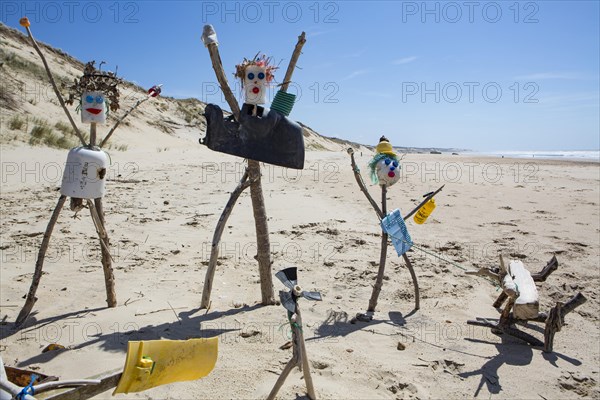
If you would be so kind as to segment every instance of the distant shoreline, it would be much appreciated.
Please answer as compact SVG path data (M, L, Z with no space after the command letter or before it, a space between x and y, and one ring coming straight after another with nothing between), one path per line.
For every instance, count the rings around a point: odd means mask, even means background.
M464 155L469 154L477 156L489 157L512 158L538 160L540 159L555 160L590 162L600 163L600 151L597 150L593 151L584 151L495 151L485 152L471 151L463 153Z

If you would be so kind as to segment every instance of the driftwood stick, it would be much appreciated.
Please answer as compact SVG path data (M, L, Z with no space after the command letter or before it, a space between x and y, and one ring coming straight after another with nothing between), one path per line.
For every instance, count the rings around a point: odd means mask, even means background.
M41 278L45 256L53 230L59 215L65 203L67 197L65 195L61 195L54 210L43 237L42 243L39 250L32 282L29 291L27 295L25 304L17 317L15 325L20 326L26 319L30 313L37 299L35 296Z
M505 264L504 259L502 254L499 254L500 268L500 275L499 273L501 280L508 272L508 271Z
M411 217L414 214L425 204L441 191L444 187L446 185L442 185L440 188L433 192L428 195L421 203L405 216L403 218L405 221Z
M293 354L292 357L285 367L266 400L273 400L282 386L290 372L297 366L302 370L307 390L307 396L312 400L316 400L317 399L311 375L310 374L310 366L306 351L305 343L302 330L302 319L299 306L297 304L295 316L295 322L290 324L292 331Z
M491 278L499 282L500 278L498 274L491 271L490 269L486 268L480 268L479 270L473 271L466 271L465 274L467 275L471 275L487 277Z
M508 301L505 307L502 311L501 313L499 325L508 326L510 323L510 312L511 312L515 302L516 298L517 297L512 297L509 294L508 298Z
M532 335L522 331L509 325L505 325L497 324L493 322L483 318L477 318L477 320L468 320L466 324L470 325L486 327L490 328L497 333L504 333L517 338L526 342L533 346L542 347L543 343Z
M310 371L309 361L307 356L305 342L302 329L302 319L299 306L297 306L296 311L296 324L301 328L295 327L298 340L300 357L308 397L312 400L316 400L317 399Z
M532 277L535 282L544 282L551 273L557 270L558 266L558 262L555 255L552 258L546 265L539 273L533 274L531 275Z
M97 233L100 239L100 244L103 250L107 250L108 253L112 261L113 260L108 247L107 248L108 237L107 233L100 219L99 213L95 206L93 200L87 199L88 208L89 208L92 219Z
M122 371L120 370L117 372L113 372L105 374L97 378L100 383L91 385L81 386L75 388L71 388L52 390L52 392L47 393L42 397L46 400L76 400L89 399L110 389L116 387L122 375ZM39 392L36 388L36 394Z
M552 352L555 333L560 331L564 323L565 316L579 306L585 303L587 300L583 294L579 292L565 303L557 302L556 306L551 309L546 320L544 336L544 352Z
M410 261L406 253L402 255L407 267L408 268L411 275L412 280L414 289L415 303L415 310L419 310L420 308L420 292L417 277L411 262Z
M200 308L203 309L209 307L213 281L218 259L219 251L219 245L224 228L231 213L240 195L245 189L249 187L251 183L248 179L248 172L246 170L237 186L231 194L229 199L219 219L213 235L210 260L206 274L204 284L201 304Z
M220 86L223 93L227 102L230 107L235 119L239 121L240 108L234 95L229 85L223 68L222 63L219 52L217 43L211 43L207 45L212 64L213 69L215 73Z
M298 359L292 358L286 365L271 391L268 396L266 400L274 400L278 392L287 378L289 374L298 364Z
M102 148L108 141L114 132L123 120L140 105L151 98L151 97L150 93L148 96L142 99L137 101L136 104L131 107L123 116L118 119L114 125L107 134L106 136L101 142L99 146L100 147Z
M104 211L103 209L102 198L96 198L94 201L98 219L101 228L105 236L104 238L100 237L102 264L104 273L107 298L107 305L112 308L117 306L117 300L115 290L115 280L112 265L112 257L109 250L109 246L110 244L108 235L105 226ZM101 246L103 242L105 246Z
M86 146L83 136L79 130L66 106L63 98L58 89L51 72L48 64L36 41L33 36L29 27L24 27L27 31L29 37L36 51L42 60L44 66L49 79L55 93L59 101L73 128L76 135L79 139L82 145Z
M499 295L495 302L493 303L493 307L496 308L496 309L501 307L504 303L508 297L508 296L503 290Z
M562 310L563 303L557 302L556 306L551 309L547 318L545 326L544 337L544 352L552 352L553 348L554 338L555 334L561 330L563 323L563 318L561 318Z
M248 173L251 183L250 190L255 226L257 246L257 259L259 266L259 272L261 287L261 301L263 305L270 305L277 304L274 294L272 279L271 268L270 242L266 211L262 189L260 165L258 161L252 160L248 160Z
M382 287L384 275L386 260L387 256L388 236L382 229L382 236L380 258L378 273L376 279L376 280L369 303L367 311L370 312L374 312L376 307L379 295ZM382 201L381 199L382 208L381 209L382 215L386 215L387 211L387 188L386 184L381 186L382 196Z
M90 125L90 141L89 146L90 148L94 148L96 144L97 128L97 124L96 122L92 122Z
M581 305L585 303L587 299L583 294L579 292L579 293L566 302L562 307L561 317L564 319L564 316L571 312Z
M300 36L298 36L298 41L295 47L283 81L283 83L281 86L280 91L287 92L288 87L291 81L292 76L297 62L301 53L302 48L306 42L305 36L305 32L302 32Z
M355 161L354 156L354 151L351 147L347 151L351 158L351 164L354 174L355 178L360 189L367 198L373 208L377 214L379 219L381 219L385 216L377 204L368 191L360 173L360 171Z

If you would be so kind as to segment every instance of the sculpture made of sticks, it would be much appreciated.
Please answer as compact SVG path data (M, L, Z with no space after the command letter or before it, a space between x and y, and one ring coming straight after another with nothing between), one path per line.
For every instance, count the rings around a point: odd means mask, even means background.
M250 189L255 224L257 247L257 257L261 286L261 304L266 305L276 304L272 285L270 245L267 218L262 190L260 165L258 161L248 158L246 170L237 186L233 191L219 219L213 235L210 259L204 283L201 304L201 308L210 308L210 299L219 252L219 245L224 228L240 194L246 189ZM264 102L264 82L259 85L247 83L246 87L250 89L250 93L258 96L250 103L244 104L241 110L230 88L221 63L216 33L211 25L206 25L203 32L202 39L209 52L213 68L222 91L235 119L232 123L238 123L245 119L247 125L252 125L256 119L260 117L258 105ZM268 66L267 59L259 59L255 58L249 62L243 63L237 66L236 74L241 74L249 80L248 73L254 74L253 78L257 78L261 72L266 75L262 77L265 81L271 79L273 69ZM279 93L286 93L289 84L302 48L305 42L305 35L303 31L299 37ZM209 127L216 120L223 125L223 120L219 116L220 109L213 105L208 105L205 112ZM281 114L269 112L264 118L273 117L286 124L292 123ZM227 140L235 146L240 145L244 151L251 147L241 141L235 144L235 127L233 137ZM301 158L296 165L302 167L304 160L304 145L300 134ZM205 144L209 133L207 128L207 138L201 139L200 143ZM256 70L248 71L247 66L252 66Z
M500 256L500 267L493 270L482 268L477 271L467 271L468 275L477 275L491 278L501 286L502 291L492 306L499 310L501 315L497 323L485 318L478 318L466 322L470 325L489 327L495 333L504 333L522 340L535 347L543 347L544 352L553 352L554 335L561 330L566 315L588 300L582 293L578 293L565 303L559 302L547 313L539 312L539 303L536 282L545 282L548 276L558 268L558 262L555 255L538 274L530 274L521 261L510 261L507 267L501 254ZM544 343L530 334L516 328L515 323L527 321L545 323ZM505 304L504 308L500 309Z
M97 124L105 124L108 107L113 111L119 110L118 97L118 84L122 82L114 73L98 71L94 67L94 61L87 63L82 77L76 80L70 88L69 98L66 102L58 89L46 60L31 32L29 20L25 17L20 20L20 24L26 29L32 44L42 61L53 89L76 135L82 146L71 149L68 156L61 186L61 194L46 229L38 254L31 286L27 294L25 303L14 324L17 328L25 322L37 300L36 294L42 274L45 256L53 230L67 197L71 198L70 209L77 212L84 208L84 200L89 210L100 241L102 263L105 281L107 303L108 307L116 307L115 281L113 272L108 233L106 229L102 199L104 192L108 162L108 155L101 150L119 125L132 111L145 101L160 94L160 86L155 86L148 91L148 96L140 100L117 121L97 147ZM72 104L78 97L80 101L82 123L90 123L90 134L88 144L84 139L66 105Z
M379 220L383 220L388 215L387 206L387 188L397 182L400 176L399 172L400 166L390 143L385 137L382 137L377 147L377 154L370 162L371 174L374 181L375 177L381 188L381 208L371 196L364 182L359 169L355 162L353 149L349 147L348 152L351 158L351 164L357 184L371 205L378 216ZM367 314L360 314L356 317L363 321L370 321L377 305L379 295L382 288L387 256L387 249L389 236L387 232L382 229L381 246L380 258L378 272L371 296L368 305ZM420 298L419 287L416 274L408 255L404 252L402 257L410 273L413 282L415 301L415 310L420 309ZM415 208L403 217L403 220L407 220L442 190L443 186L437 190L427 195L423 201Z
M291 291L280 291L280 299L282 306L288 311L288 318L292 334L292 342L293 354L291 359L286 365L267 398L267 400L273 400L289 374L296 366L302 371L309 399L316 400L316 396L310 371L309 361L307 356L302 327L302 318L298 301L301 297L309 300L318 301L322 300L320 292L305 292L298 284L297 271L296 267L291 267L278 272L275 276Z

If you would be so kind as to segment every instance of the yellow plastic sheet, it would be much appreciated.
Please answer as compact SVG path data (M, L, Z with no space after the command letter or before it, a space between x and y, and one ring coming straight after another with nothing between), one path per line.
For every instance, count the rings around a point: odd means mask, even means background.
M213 369L216 363L218 352L218 340L217 337L206 338L183 340L128 341L127 356L123 373L113 395L120 393L140 392L158 386L175 382L194 380L207 376Z

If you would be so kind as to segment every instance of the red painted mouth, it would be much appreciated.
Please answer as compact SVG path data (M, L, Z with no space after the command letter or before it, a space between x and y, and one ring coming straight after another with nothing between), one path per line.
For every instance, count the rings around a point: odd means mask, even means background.
M254 87L253 89L252 87L252 91L254 94L258 94L260 91L260 89L258 87Z
M102 111L102 109L92 108L86 108L85 110L90 113L96 115L100 114Z

